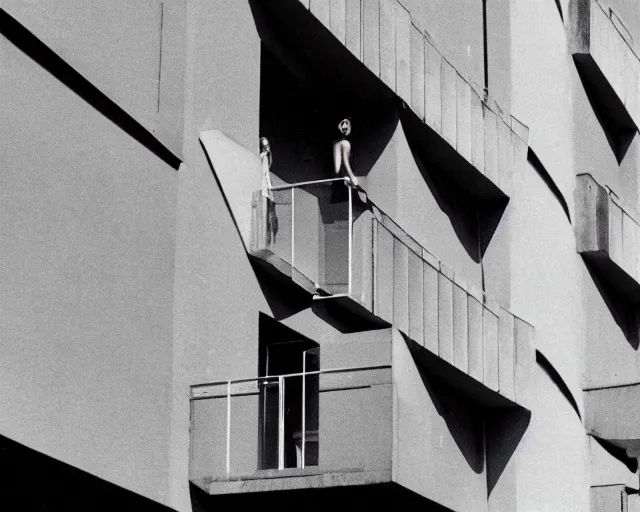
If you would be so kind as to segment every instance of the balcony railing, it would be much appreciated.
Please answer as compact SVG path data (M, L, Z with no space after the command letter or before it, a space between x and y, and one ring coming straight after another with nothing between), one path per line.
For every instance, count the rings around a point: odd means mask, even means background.
M252 253L286 278L314 294L315 303L346 309L351 320L361 319L376 325L392 325L416 344L508 400L524 405L527 376L534 357L532 345L533 328L528 324L485 296L483 292L468 284L461 276L445 265L403 230L370 200L362 201L355 190L340 181L291 184L274 191L275 207L269 214L268 200L257 191L254 195L254 227ZM275 242L266 234L267 216L274 211L284 229L279 227Z
M271 192L273 200L264 197L260 191L254 193L254 227L251 251L255 255L267 261L282 273L288 276L308 291L322 295L351 294L353 274L352 270L355 203L359 199L343 177L272 187Z
M212 493L238 492L225 487L225 482L290 477L292 472L302 475L319 474L329 472L370 473L389 471L391 467L392 411L392 392L391 369L389 365L324 370L211 383L191 387L191 481Z

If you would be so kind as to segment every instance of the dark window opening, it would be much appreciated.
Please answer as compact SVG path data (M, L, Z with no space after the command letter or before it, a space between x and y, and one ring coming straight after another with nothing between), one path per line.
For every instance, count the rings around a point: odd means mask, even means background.
M319 449L318 431L319 423L319 375L315 373L306 376L306 372L315 372L320 371L320 349L318 344L268 317L260 316L260 377L271 377L260 382L260 403L259 442L260 448L259 469L272 469L299 468L318 465Z

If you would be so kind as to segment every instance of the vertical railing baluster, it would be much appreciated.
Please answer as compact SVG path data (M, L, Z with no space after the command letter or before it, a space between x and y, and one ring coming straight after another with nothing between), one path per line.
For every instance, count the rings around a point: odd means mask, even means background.
M226 441L226 471L227 475L230 475L230 444L231 422L231 381L227 381L227 423L226 428L227 432Z
M306 353L303 353L302 383L302 435L301 458L301 467L304 468L305 466L305 457L306 435Z
M291 188L291 262L292 272L295 267L295 197L294 192L295 188Z
M278 435L278 469L280 470L284 469L285 464L284 455L285 450L284 439L285 430L284 419L285 414L284 407L284 390L285 382L283 376L278 376L279 394L279 407L278 412L279 412Z
M352 263L353 241L353 210L352 189L348 184L348 209L349 207L348 216L349 221L348 230L348 295L351 296L352 292Z

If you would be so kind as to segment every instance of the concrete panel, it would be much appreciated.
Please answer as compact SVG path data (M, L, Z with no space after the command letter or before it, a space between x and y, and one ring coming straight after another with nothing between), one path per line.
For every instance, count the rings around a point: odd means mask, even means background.
M439 53L429 41L425 38L425 90L424 94L425 100L425 122L438 133L442 132L442 66L442 58Z
M186 90L193 95L186 105L197 105L196 109L187 109L187 123L185 128L196 133L206 130L215 129L252 151L256 151L260 121L261 44L248 2L232 3L225 0L211 0L208 5L189 10L188 29L190 62L187 67L191 70L186 76ZM194 157L192 151L201 151L200 145L185 147L185 162ZM233 46L227 43L235 40Z
M530 325L518 318L515 319L515 386L516 402L528 408L529 400L529 389L530 385L529 381L535 365L534 332L534 328Z
M424 37L422 33L416 26L412 25L411 30L411 107L420 119L424 119L425 113L424 104L425 106L425 58Z
M457 97L457 73L448 61L442 58L442 134L446 140L450 143L452 147L456 147L457 133L456 135L457 115L456 109Z
M331 30L331 3L326 0L310 0L310 10L315 17L324 24L327 29Z
M466 291L458 285L453 285L453 364L462 371L467 373L469 368L469 341L468 336L469 332L468 319L468 295Z
M393 246L393 308L394 326L399 330L405 334L409 334L409 306L408 302L409 298L408 283L408 279L409 275L408 270L408 248L397 239L394 239Z
M484 376L483 381L486 386L497 392L499 388L499 371L498 332L498 316L486 306L483 309L483 356Z
M393 266L394 260L394 239L387 229L378 223L377 222L375 250L374 307L374 311L377 316L390 323L393 323L393 314L394 282L393 284L394 270Z
M309 9L310 5L310 0L300 0L301 4L304 6L308 9Z
M379 0L380 10L380 77L387 86L394 91L396 91L396 13L395 0Z
M500 307L500 312L498 320L498 345L499 353L498 357L499 371L499 390L502 395L512 400L515 400L515 387L514 383L515 373L515 364L514 339L515 335L514 318L512 314Z
M438 355L439 323L438 319L439 297L438 291L439 285L439 273L428 263L424 261L423 268L423 291L424 311L423 315L424 321L424 347Z
M591 487L591 512L628 512L627 504L622 502L626 501L625 485L612 485L610 486L603 486Z
M438 276L438 356L453 365L453 282L443 274L441 272Z
M441 510L487 512L487 477L483 462L482 419L465 400L445 386L437 386L429 379L423 379L406 344L402 339L394 335L393 344L393 375L395 396L393 414L395 422L394 431L394 481L430 501L415 505L416 509L433 510L431 503L436 503ZM413 508L400 499L394 508L399 510Z
M481 99L476 92L472 89L470 94L471 114L471 162L480 172L484 173L484 132L483 109Z
M328 266L346 270L348 266L348 245L344 243L348 238L347 226L336 223L322 226L317 197L302 188L295 188L293 198L293 207L295 212L293 241L294 253L293 269L299 272L313 283L319 283L320 253L320 229L324 227L326 236L329 227L336 228L337 236L325 239L325 251L336 256ZM328 274L332 272L325 269L325 283Z
M605 449L594 437L588 435L587 439L591 464L590 480L591 486L599 486L612 485L624 483L629 487L633 487L637 485L637 478L635 474L630 471L623 462L612 456Z
M623 240L623 212L621 208L610 199L609 202L609 255L612 260L621 265L624 261Z
M330 27L333 34L342 44L346 44L346 0L330 0Z
M512 132L510 128L502 119L498 119L498 164L499 182L496 183L499 187L509 195L509 191L511 190L511 180L513 165L513 155Z
M0 322L2 326L1 392L4 413L0 417L2 435L86 472L157 501L165 502L170 479L172 345L174 338L174 262L176 246L176 194L179 172L163 161L4 38L0 38L2 103L3 199L0 204L2 223L2 286L0 290Z
M464 157L467 161L471 161L471 147L472 143L471 138L471 86L457 73L456 96L457 130L456 148L459 154Z
M403 99L407 105L411 104L412 97L411 92L411 31L412 27L410 13L398 2L394 2L395 7L396 27L396 91L399 97Z
M380 76L380 23L379 0L371 0L362 3L363 15L363 62L376 76Z
M352 288L352 295L368 309L372 312L373 302L373 281L374 277L373 266L374 257L373 250L374 245L373 240L373 234L374 222L371 214L368 212L359 216L354 223L353 256L354 260Z
M412 251L408 251L408 267L409 273L408 283L409 317L409 337L417 343L423 344L424 340L424 308L423 297L424 289L423 269L424 263L421 257L420 257Z
M483 322L483 309L482 304L478 299L469 294L468 299L468 374L480 382L483 382L483 338L482 340L483 332L482 326Z
M484 157L485 175L488 177L497 185L499 184L498 127L498 119L496 114L483 103L484 135Z
M632 276L636 277L637 275L636 261L637 257L637 246L639 242L638 237L638 225L627 213L623 213L623 237L624 269Z
M361 0L346 0L346 17L345 38L347 47L357 58L361 60L363 59L362 50L362 30L361 32L362 17Z
M227 200L234 218L246 247L250 247L251 233L251 221L252 217L251 206L253 192L261 188L261 169L259 157L223 134L216 130L212 130L200 133L200 138Z

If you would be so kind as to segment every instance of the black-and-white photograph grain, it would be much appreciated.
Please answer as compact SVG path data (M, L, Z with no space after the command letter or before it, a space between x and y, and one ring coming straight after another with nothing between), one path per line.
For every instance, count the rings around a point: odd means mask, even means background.
M640 512L640 0L0 0L0 510L10 512L326 512L387 511L464 512Z

